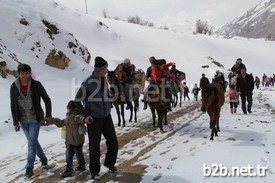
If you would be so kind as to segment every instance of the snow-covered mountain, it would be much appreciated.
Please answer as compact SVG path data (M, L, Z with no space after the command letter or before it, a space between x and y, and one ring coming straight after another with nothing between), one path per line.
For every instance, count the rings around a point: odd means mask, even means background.
M237 18L227 24L217 31L216 33L224 36L228 38L236 36L250 38L261 38L274 39L275 33L275 0L266 0L261 2L257 5L248 11L240 17Z

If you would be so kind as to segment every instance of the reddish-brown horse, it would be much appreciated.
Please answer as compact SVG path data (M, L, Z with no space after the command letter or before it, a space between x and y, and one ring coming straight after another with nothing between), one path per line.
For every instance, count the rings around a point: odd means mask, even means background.
M212 130L210 140L214 140L213 139L215 133L215 136L218 136L218 130L220 133L219 124L220 112L225 100L224 91L220 84L214 83L212 83L205 86L202 91L202 104L201 109L203 112L207 111L207 112L210 117L210 127Z

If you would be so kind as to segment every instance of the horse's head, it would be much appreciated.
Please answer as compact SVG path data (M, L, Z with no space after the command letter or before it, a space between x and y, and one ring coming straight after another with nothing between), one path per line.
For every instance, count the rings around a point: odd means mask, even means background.
M113 71L108 71L107 75L107 79L110 85L111 84L116 84L117 82L117 80L115 76L115 72Z

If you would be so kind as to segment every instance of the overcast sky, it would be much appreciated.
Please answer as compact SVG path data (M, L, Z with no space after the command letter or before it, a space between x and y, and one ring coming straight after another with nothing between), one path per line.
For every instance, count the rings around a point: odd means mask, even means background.
M188 21L192 23L199 19L206 20L215 27L219 27L227 23L237 17L240 16L248 10L258 4L261 0L215 0L208 0L206 1L198 0L138 0L140 1L133 0L87 0L88 10L89 14L98 16L102 16L102 10L105 9L110 17L115 17L117 16L125 20L129 16L133 16L138 15L142 20L146 20L150 21L159 22L163 24L176 23L180 24ZM85 4L85 0L56 0L56 1L69 7L84 12L86 11Z

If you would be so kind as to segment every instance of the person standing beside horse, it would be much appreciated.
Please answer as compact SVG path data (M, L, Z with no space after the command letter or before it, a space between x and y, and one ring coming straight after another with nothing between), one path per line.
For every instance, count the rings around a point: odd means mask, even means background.
M254 79L251 75L246 73L246 69L244 68L242 69L241 70L241 74L237 79L236 89L239 94L241 98L242 108L242 110L244 114L251 113L252 103L252 98L254 86ZM247 107L246 106L246 101L248 102Z
M114 172L118 171L115 165L117 159L118 149L118 142L112 118L111 113L111 104L110 100L108 96L108 84L105 76L108 71L108 62L101 57L96 57L95 60L94 71L87 79L83 81L81 86L76 95L75 99L75 103L78 110L85 118L85 121L89 121L92 123L87 125L88 134L89 142L89 153L90 161L89 168L91 175L92 179L100 179L99 175L100 169L100 155L101 157L100 148L101 136L103 135L106 140L107 151L105 159L104 164L110 171Z
M208 78L206 77L204 73L202 73L202 77L201 77L199 85L201 90L203 90L204 87L210 83Z
M130 97L130 92L132 92L132 88L129 86L133 84L135 69L135 65L131 63L130 59L129 58L125 58L127 59L124 59L122 66L123 64L123 70L126 74L128 79L124 82L124 91L126 99L127 104L126 109L126 110L130 109L131 104L130 103L131 99L132 100Z

